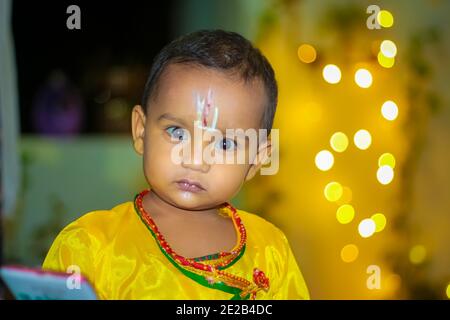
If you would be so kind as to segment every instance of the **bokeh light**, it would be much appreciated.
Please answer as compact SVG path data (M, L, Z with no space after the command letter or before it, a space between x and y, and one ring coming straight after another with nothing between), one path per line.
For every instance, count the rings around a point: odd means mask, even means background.
M340 252L341 258L344 262L348 263L352 262L356 260L359 254L359 250L357 246L353 244L348 244L341 249L341 254Z
M378 52L377 57L378 62L382 67L386 68L390 68L394 66L395 62L395 58L391 58L384 56L382 52L380 52L382 51Z
M357 85L362 88L369 88L372 84L372 77L371 73L367 69L361 68L355 72L355 74L354 79Z
M382 165L377 171L377 179L381 184L386 185L392 182L392 181L394 177L394 172L392 167L388 165Z
M392 121L396 119L398 115L398 108L395 102L388 100L389 101L385 101L382 106L381 109L382 116L386 119L390 121Z
M387 28L392 27L392 26L394 23L394 18L390 11L385 10L381 10L377 15L377 21L382 27Z
M323 171L327 171L332 168L332 167L334 163L334 159L333 155L330 151L326 150L323 150L318 153L317 154L315 158L315 163L318 169L319 169Z
M450 283L449 283L446 288L446 294L448 299L450 299Z
M340 199L343 193L343 188L341 184L337 182L331 182L327 184L324 189L324 194L326 199L331 202L334 202Z
M396 56L397 52L397 48L394 42L390 40L385 40L381 42L380 47L380 51L385 57L389 58L393 58Z
M424 262L426 258L427 253L426 248L422 245L416 245L410 249L409 256L410 262L414 264L420 264Z
M311 63L315 61L317 56L317 53L314 47L308 44L303 44L299 46L298 51L298 56L301 61L305 63Z
M375 232L381 232L385 228L387 220L384 214L380 213L375 213L375 214L371 216L371 218L374 222L376 227Z
M379 167L387 165L388 166L389 166L393 169L395 168L396 162L394 155L390 153L385 153L381 155L378 160L378 165Z
M341 73L340 68L333 64L329 64L325 66L323 70L323 77L325 81L331 84L335 84L339 82L341 79Z
M334 150L337 152L343 152L347 149L348 145L348 139L346 135L344 133L340 132L335 132L330 139L330 144L333 150Z
M361 237L366 238L367 238L371 236L375 233L376 227L376 226L375 222L371 219L365 219L361 221L358 227L358 231Z
M353 219L355 215L355 211L352 205L348 204L343 204L345 205L341 205L337 210L336 215L337 220L342 224L346 224L350 223Z
M365 150L369 148L371 144L372 140L370 133L366 130L365 129L361 129L356 132L354 136L354 143L356 147L362 150Z

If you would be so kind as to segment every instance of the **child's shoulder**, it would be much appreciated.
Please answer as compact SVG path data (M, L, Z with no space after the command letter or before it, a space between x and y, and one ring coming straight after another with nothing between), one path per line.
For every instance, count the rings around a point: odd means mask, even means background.
M94 223L98 222L102 222L106 220L109 222L114 219L120 219L123 215L128 214L130 210L134 210L134 206L133 202L129 201L117 205L110 209L102 210L95 210L88 212L84 214L73 222L71 223L76 223L80 225L88 226Z
M278 228L277 226L258 215L253 213L238 209L237 212L241 218L246 229L250 236L255 237L259 237L268 241L273 242L287 243L287 239L283 231Z
M95 236L100 239L106 239L115 234L122 224L123 225L124 221L129 221L129 215L131 210L134 210L133 202L129 201L129 202L122 203L110 209L104 210L96 210L85 213L82 216L70 223L60 232L59 237L64 237L65 235L76 234L86 234L91 236Z
M57 236L53 242L45 259L42 268L57 271L65 271L69 265L76 265L80 267L84 274L93 277L92 273L92 262L100 251L107 246L123 228L128 232L127 226L135 220L129 218L134 207L132 202L126 202L107 210L97 210L89 212L67 225Z

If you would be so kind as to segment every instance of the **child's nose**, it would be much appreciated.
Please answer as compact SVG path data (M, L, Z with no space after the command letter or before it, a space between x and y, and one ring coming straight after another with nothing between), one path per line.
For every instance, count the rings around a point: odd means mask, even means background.
M204 159L204 155L203 152L207 146L208 142L204 141L198 140L196 145L194 142L191 146L191 152L189 156L184 156L182 160L181 165L185 168L205 173L209 171L211 166L207 159Z
M196 171L198 171L203 173L207 173L209 171L210 167L211 166L202 160L198 161L197 161L193 159L190 161L183 161L182 164L183 167L189 169Z

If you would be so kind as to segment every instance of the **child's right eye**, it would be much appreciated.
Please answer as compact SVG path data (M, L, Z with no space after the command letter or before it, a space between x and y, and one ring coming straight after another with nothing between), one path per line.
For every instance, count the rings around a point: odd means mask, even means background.
M180 141L186 140L188 137L188 133L185 129L175 126L171 126L166 129L166 131L173 140Z

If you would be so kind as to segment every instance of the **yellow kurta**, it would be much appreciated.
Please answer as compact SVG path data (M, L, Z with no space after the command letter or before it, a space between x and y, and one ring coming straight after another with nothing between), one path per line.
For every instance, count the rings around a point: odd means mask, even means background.
M94 286L100 299L230 299L232 294L216 289L205 287L185 275L173 265L161 251L156 241L136 212L133 202L126 202L115 207L111 210L89 212L63 229L53 243L43 264L43 269L66 272L69 266L74 265L78 266L83 274ZM254 268L262 270L269 279L270 287L268 291L258 291L255 299L309 299L308 290L285 235L272 224L253 214L238 210L239 215L247 231L247 241L244 253L237 262L230 266L226 271L251 281Z

